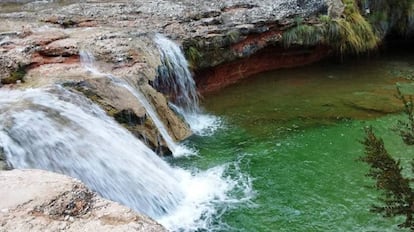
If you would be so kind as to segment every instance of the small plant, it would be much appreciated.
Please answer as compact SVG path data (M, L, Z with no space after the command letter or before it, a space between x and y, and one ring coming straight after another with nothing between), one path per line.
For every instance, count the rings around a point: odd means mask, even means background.
M365 148L365 156L360 159L362 161L370 165L370 169L367 175L376 181L375 187L379 190L381 190L382 196L381 200L384 205L375 205L372 207L372 211L381 214L386 217L405 216L405 223L398 225L401 227L409 228L414 231L414 224L413 220L414 208L414 194L413 190L410 186L411 179L403 176L401 172L402 170L400 165L400 161L396 161L385 149L383 140L376 137L371 127L365 129L366 134L365 139L361 142Z
M310 25L304 24L298 24L298 25L283 33L282 40L282 42L285 48L289 48L291 46L295 44L298 45L308 46L312 46L316 45L322 41L323 34L321 28L317 26Z
M230 43L234 43L238 41L240 38L240 32L237 30L233 30L229 31L226 35L226 36L228 39Z
M354 1L355 0L344 0L345 10L344 8L343 17L336 19L332 19L326 15L319 16L320 24L311 24L313 25L304 24L302 19L295 19L296 26L283 33L282 39L282 43L285 48L287 48L295 44L307 46L314 46L318 44L325 44L330 46L340 54L351 53L357 54L368 51L377 47L379 40L370 24L360 13Z
M344 0L345 7L344 12L344 17L335 21L340 29L340 40L332 45L342 54L347 53L353 53L357 54L368 51L372 49L376 48L380 40L375 34L373 29L369 22L361 15L354 1L354 0Z
M400 160L395 160L388 152L385 147L383 140L375 136L372 127L365 128L365 139L360 142L364 145L365 151L365 155L359 159L371 166L367 176L376 181L375 188L381 191L381 205L375 205L371 208L373 212L380 213L385 217L390 217L403 216L406 220L398 226L408 228L414 231L414 191L410 184L414 179L403 175L403 169L400 164ZM408 122L399 121L397 129L403 141L407 145L414 145L414 126L413 103L411 95L408 99L402 94L399 88L397 88L397 97L401 100L404 105L404 112L408 118ZM412 175L414 172L414 159L411 163L412 169Z
M398 121L397 130L405 144L410 145L414 145L414 108L412 96L409 96L408 100L407 97L402 94L400 88L397 88L397 93L396 97L401 100L404 106L404 111L407 116L409 122L405 122L401 120Z
M26 74L26 70L25 66L21 65L19 65L17 69L10 73L10 76L6 78L1 79L1 84L14 84L18 82L19 81L24 81L23 79Z
M188 60L191 67L196 67L199 63L202 57L201 53L199 52L197 48L193 47L188 47L185 51L185 55L187 59Z

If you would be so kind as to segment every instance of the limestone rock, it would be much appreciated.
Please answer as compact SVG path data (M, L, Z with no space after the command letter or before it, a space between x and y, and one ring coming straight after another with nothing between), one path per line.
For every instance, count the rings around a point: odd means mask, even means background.
M328 15L332 18L337 18L341 17L345 7L341 0L327 0L328 10Z
M178 141L182 140L190 136L191 132L186 124L169 108L166 98L162 94L158 92L148 84L140 86L142 91L155 107L155 108L163 121L164 124L173 136L174 139Z
M117 28L73 28L69 29L53 28L45 29L34 29L23 36L19 36L22 32L4 34L4 42L0 47L0 67L2 71L2 84L17 83L9 78L14 73L24 66L24 71L20 77L24 83L17 86L23 88L40 88L58 83L77 89L103 108L109 115L113 117L154 150L162 150L158 146L166 147L164 141L160 141L159 133L139 102L128 90L117 85L108 79L108 75L125 80L134 88L139 89L139 86L154 80L157 68L160 64L158 49L152 40L153 34L139 34ZM173 113L165 101L155 101L156 106L162 109L161 119L166 122L173 121L173 125L179 124L180 126L167 126L169 132L175 140L181 140L189 136L190 131L187 125ZM94 55L95 61L86 68L81 62L80 55L81 51L88 52ZM87 70L93 68L98 74ZM178 127L179 131L175 131Z
M83 94L103 109L118 122L133 133L137 137L141 139L146 145L156 151L166 151L162 154L168 153L168 149L164 141L160 141L159 133L150 117L148 117L145 109L133 94L126 89L113 83L110 79L103 77L88 79L82 81L65 83L65 86L69 87ZM156 106L160 107L167 106L167 102L159 102ZM174 134L174 130L172 128L169 133ZM167 112L172 110L167 109ZM167 118L163 116L162 118Z
M87 188L79 181L66 176L40 170L15 170L9 171L0 171L0 185L5 187L0 188L0 230L1 232L40 231L136 231L155 232L166 231L166 229L148 217L139 214L126 207L114 202L101 198Z

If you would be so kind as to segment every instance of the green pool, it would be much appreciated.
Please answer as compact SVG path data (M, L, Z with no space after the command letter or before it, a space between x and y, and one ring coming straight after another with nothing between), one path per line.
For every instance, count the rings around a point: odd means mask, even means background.
M405 147L391 129L396 124L396 120L404 118L398 111L401 106L394 96L396 82L408 82L401 77L411 72L414 66L414 55L398 53L380 57L349 60L344 62L326 61L314 65L292 70L282 70L261 74L218 92L205 96L203 105L206 111L222 118L224 126L211 136L193 136L187 143L199 150L199 156L188 157L172 161L174 165L190 169L194 167L203 170L226 163L238 163L234 168L229 168L227 175L231 176L243 173L251 178L254 195L248 202L237 204L217 203L218 212L211 221L211 230L220 231L393 231L399 230L396 225L401 219L385 219L368 211L370 206L377 201L377 192L371 188L373 182L365 176L368 166L355 160L363 154L363 147L358 141L364 137L363 128L370 125L374 126L377 133L383 137L390 152L404 162L412 157L413 149ZM236 199L242 195L243 189L237 189L230 193Z

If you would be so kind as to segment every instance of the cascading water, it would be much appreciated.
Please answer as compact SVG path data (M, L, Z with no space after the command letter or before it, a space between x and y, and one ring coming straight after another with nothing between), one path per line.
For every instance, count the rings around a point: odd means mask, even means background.
M154 82L154 87L170 97L170 103L177 113L181 114L189 125L194 133L201 135L211 134L218 127L219 123L218 118L211 115L203 114L199 106L199 101L196 84L190 72L188 63L183 53L178 45L164 36L159 34L157 34L154 39L160 51L162 65L158 68L158 76Z
M186 154L193 153L188 149L175 143L157 114L151 105L144 96L141 92L134 88L124 80L109 74L101 73L95 66L95 60L94 56L90 53L85 51L80 51L81 62L87 70L96 75L104 76L104 77L108 78L115 84L126 89L143 105L151 119L152 119L159 132L166 143L168 147L174 156L180 156Z
M157 220L169 229L175 231L214 231L211 218L218 213L217 205L222 205L226 208L234 204L248 200L252 192L250 179L238 171L230 177L226 172L230 169L237 168L237 164L225 164L203 171L193 170L189 172L182 169L171 167L124 128L119 125L102 110L86 98L59 87L49 89L7 90L0 89L0 146L4 151L8 164L15 168L39 168L65 174L79 179L103 196L126 205ZM232 196L231 191L246 191L242 198Z
M170 95L173 100L171 101L187 112L196 113L200 113L199 105L199 101L195 82L188 68L188 64L179 46L164 36L157 34L155 37L155 41L158 46L160 52L162 64L159 68L159 76L154 84L160 91Z
M105 197L122 203L138 211L154 217L158 217L175 208L185 195L179 184L179 179L172 168L126 130L121 127L103 111L84 98L63 89L58 89L58 97L48 92L38 89L22 91L0 91L0 145L4 150L8 162L15 168L36 168L49 170L78 178Z

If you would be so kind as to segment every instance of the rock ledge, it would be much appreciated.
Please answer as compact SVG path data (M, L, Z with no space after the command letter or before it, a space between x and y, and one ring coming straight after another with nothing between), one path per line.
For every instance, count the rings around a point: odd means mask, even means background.
M0 232L25 231L117 231L137 231L154 232L167 231L161 225L146 216L141 215L136 213L130 209L117 203L99 197L79 181L63 175L40 170L15 170L9 171L0 171L0 185L3 186L0 190Z

